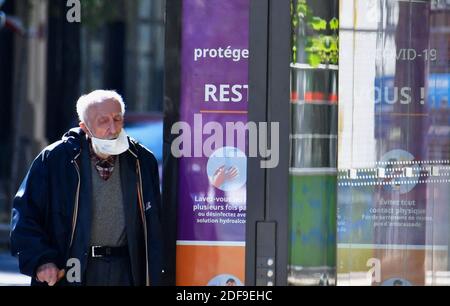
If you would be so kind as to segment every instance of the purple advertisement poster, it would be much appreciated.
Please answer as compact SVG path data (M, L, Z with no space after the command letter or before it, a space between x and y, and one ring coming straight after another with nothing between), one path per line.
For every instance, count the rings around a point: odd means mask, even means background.
M193 285L222 284L221 279L227 281L234 276L237 284L242 283L244 274L246 203L246 171L247 165L245 124L247 123L248 89L249 0L216 1L198 0L184 0L182 10L181 91L180 122L172 128L172 133L180 135L172 143L172 149L179 158L179 169L178 194L177 276L177 284ZM234 267L221 266L221 256L235 257L238 262ZM191 273L190 269L195 269L197 273ZM211 257L206 259L201 254Z

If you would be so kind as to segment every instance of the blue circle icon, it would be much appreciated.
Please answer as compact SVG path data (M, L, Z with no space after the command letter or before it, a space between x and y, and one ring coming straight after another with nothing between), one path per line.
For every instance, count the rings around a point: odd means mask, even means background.
M207 165L207 173L210 183L217 188L224 191L233 191L238 189L247 183L246 182L247 158L244 152L237 148L233 147L222 147L213 152L213 153L209 158Z

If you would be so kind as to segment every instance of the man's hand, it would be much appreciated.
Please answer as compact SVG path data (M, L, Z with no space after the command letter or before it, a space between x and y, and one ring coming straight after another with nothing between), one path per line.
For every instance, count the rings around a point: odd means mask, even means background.
M59 270L55 264L51 263L47 263L47 264L42 265L38 268L37 273L37 280L41 282L47 282L49 286L54 286L59 280L63 278L65 274L65 270Z

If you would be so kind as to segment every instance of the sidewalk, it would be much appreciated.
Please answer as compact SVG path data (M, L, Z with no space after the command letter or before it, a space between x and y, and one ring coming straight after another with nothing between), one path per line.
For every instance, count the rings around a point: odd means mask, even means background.
M0 223L0 249L9 245L9 240L10 228L9 224Z
M16 258L12 257L7 250L2 250L0 253L0 286L30 286L30 278L26 276L19 273L18 263Z
M30 282L30 278L24 275L20 274L18 264L17 258L10 255L8 247L9 245L9 233L10 231L9 224L0 224L0 286L29 286Z

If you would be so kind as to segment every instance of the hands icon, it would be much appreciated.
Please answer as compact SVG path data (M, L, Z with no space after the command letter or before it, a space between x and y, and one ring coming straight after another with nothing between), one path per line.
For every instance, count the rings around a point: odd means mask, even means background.
M221 186L225 183L232 181L238 177L239 173L238 169L234 166L227 168L223 165L217 169L214 174L212 178L212 183L215 187L219 188Z

